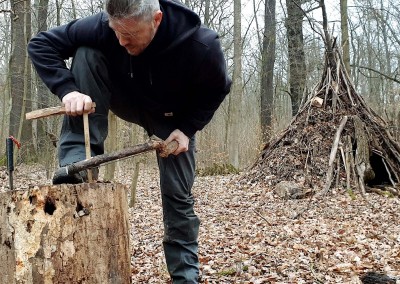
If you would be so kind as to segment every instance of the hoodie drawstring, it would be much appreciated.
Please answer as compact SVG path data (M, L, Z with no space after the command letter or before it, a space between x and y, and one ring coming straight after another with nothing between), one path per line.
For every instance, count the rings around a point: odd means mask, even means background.
M131 79L133 79L133 69L132 60L132 56L129 56L130 62L130 73L129 74Z

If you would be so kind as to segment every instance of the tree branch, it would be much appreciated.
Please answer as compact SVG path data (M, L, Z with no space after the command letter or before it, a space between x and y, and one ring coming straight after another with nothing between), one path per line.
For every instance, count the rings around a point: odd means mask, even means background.
M301 4L299 4L295 1L292 2L301 10L303 14L306 18L309 23L310 26L313 31L321 36L322 40L324 40L324 36L323 36L322 32L318 31L313 23L311 19L308 15L307 13L308 13L314 10L321 8L321 6L319 2L319 6L316 7L308 10L306 12L303 8L302 10Z
M379 71L369 67L364 66L352 65L350 66L355 67L368 70L374 72L387 79L395 82L399 84L400 84L400 80L398 79L395 78L397 77L392 77Z

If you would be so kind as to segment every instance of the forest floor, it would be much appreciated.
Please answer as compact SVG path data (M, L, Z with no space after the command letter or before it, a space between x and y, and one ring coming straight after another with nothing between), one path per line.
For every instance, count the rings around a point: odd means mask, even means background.
M238 175L197 177L193 190L196 200L195 209L202 222L199 240L199 254L201 265L202 283L361 283L359 276L368 271L381 272L396 279L400 284L400 200L396 198L389 198L374 194L367 194L367 201L357 193L352 197L344 190L339 189L330 191L326 197L318 202L310 203L310 199L296 200L282 200L275 196L270 188L238 186ZM131 222L132 276L132 283L168 283L169 279L164 260L162 245L163 228L161 203L158 182L158 171L153 167L141 167L137 189L137 203L130 211ZM43 167L18 165L14 174L15 188L22 189L35 185L50 183L45 174ZM116 181L129 186L132 172L119 170L116 175ZM4 167L0 167L0 191L7 190L8 178Z

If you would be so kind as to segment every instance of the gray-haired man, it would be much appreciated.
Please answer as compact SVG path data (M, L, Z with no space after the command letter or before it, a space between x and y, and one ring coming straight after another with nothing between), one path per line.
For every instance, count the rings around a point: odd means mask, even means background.
M201 25L199 17L180 2L171 0L106 0L105 12L71 22L65 25L40 33L31 40L28 47L29 54L39 75L53 93L61 99L67 110L61 133L59 149L59 164L63 166L85 159L85 153L81 114L90 111L92 101L96 103L96 111L89 115L92 155L102 154L104 150L104 141L107 135L107 116L109 109L123 119L140 125L151 135L156 135L168 142L175 140L179 143L178 149L168 158L158 158L164 218L164 248L168 270L174 283L197 283L199 274L198 241L199 220L193 209L194 201L191 190L195 174L195 133L208 124L216 110L229 92L231 84L217 34ZM78 183L84 180L81 175L55 177L52 183ZM72 68L67 69L64 60L73 56Z

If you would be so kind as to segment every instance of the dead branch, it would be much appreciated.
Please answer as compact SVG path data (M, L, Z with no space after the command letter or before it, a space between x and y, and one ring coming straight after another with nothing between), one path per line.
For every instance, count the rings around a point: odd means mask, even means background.
M328 192L332 182L333 168L333 166L335 159L341 134L346 123L348 118L349 117L345 116L342 119L338 129L335 135L334 142L331 151L329 162L329 166L326 181L325 188L321 191L319 195L324 195Z
M384 165L388 175L390 181L393 186L395 186L395 183L392 178L391 175L390 171L387 165L387 163L386 163L384 158L382 158L382 161Z
M357 65L352 65L350 66L355 67L368 70L378 74L379 75L387 79L395 82L400 84L400 80L383 73L378 70L375 69L370 67Z

